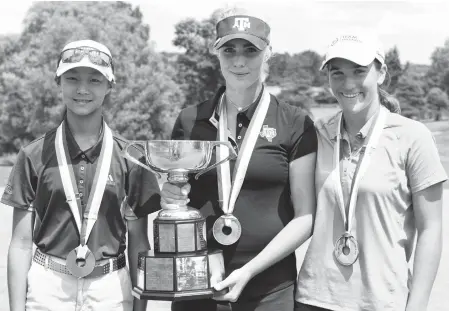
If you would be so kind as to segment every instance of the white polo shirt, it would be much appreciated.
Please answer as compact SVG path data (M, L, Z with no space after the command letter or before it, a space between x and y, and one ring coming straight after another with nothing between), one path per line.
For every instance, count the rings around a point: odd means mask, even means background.
M352 231L359 245L359 259L351 266L342 266L333 257L334 243L344 232L344 224L337 202L337 193L333 175L340 167L334 168L333 150L338 128L339 114L316 121L318 144L316 174L317 210L313 235L298 277L298 288L296 294L296 301L336 311L397 311L404 310L409 292L408 286L411 276L407 263L413 251L416 228L414 222L412 194L447 179L432 134L422 123L388 112L385 125L376 148L372 155L369 167L361 180L358 193ZM345 161L343 156L340 161Z

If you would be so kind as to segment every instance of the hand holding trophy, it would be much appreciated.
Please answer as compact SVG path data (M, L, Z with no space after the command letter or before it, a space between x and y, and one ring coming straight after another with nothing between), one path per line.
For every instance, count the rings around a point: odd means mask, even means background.
M212 251L207 251L206 230L206 224L205 219L198 210L187 206L178 204L177 208L160 211L154 221L154 254L147 252L139 254L137 285L133 290L133 294L139 299L162 300L181 300L207 298L213 297L213 290L210 279L212 272L220 271L224 275L224 264L222 250ZM168 182L180 185L188 183L188 173L197 173L195 178L229 160L238 157L229 142L213 141L169 140L154 140L142 142L131 142L124 148L123 156L134 163L148 170L160 173L167 173ZM228 147L230 156L210 166L209 165L214 147ZM129 147L138 145L145 151L146 165L140 162L128 153Z

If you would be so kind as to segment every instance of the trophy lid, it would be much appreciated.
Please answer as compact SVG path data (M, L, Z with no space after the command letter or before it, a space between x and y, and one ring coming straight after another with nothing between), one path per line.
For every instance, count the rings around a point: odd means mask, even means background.
M158 214L157 218L163 220L182 220L199 219L203 218L203 217L199 210L193 208L187 207L188 208L184 208L169 210L161 210Z

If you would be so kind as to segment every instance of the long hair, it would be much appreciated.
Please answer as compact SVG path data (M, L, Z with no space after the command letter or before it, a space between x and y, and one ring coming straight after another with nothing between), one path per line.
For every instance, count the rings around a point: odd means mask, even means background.
M378 91L380 104L387 108L390 112L400 114L401 112L399 101L393 96L386 91L385 88L388 87L391 81L391 78L387 70L386 75L384 82L380 85L378 87ZM381 70L380 69L382 65L376 58L374 62L374 63L377 70Z

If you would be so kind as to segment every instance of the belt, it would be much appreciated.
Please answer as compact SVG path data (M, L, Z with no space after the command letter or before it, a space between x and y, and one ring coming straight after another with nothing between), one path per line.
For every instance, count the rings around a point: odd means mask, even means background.
M97 264L92 272L86 277L91 278L95 278L123 268L126 266L126 256L122 252L119 256L112 258L106 262ZM66 265L58 262L53 259L54 257L43 253L37 248L33 257L33 261L51 270L61 273L71 275L70 271L67 269ZM65 261L58 258L57 261ZM111 266L111 261L112 263L112 269Z

